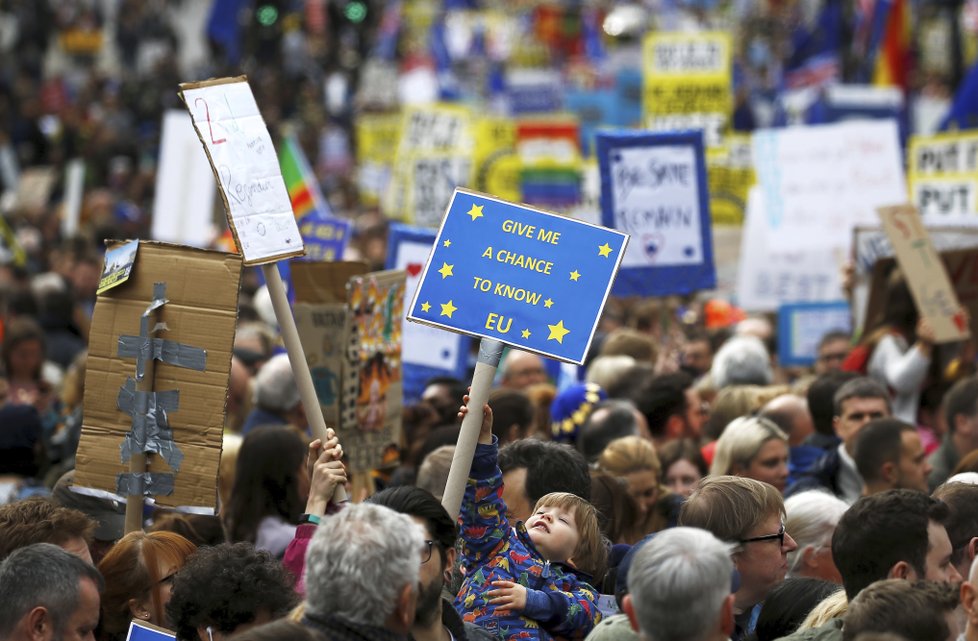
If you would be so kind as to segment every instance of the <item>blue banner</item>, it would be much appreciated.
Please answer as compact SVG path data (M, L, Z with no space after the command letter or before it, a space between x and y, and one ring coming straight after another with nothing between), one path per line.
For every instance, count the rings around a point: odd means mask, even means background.
M330 262L342 260L350 236L351 222L345 219L328 217L320 217L317 212L302 219L299 223L299 227L306 251L305 260L319 262Z
M852 332L852 322L849 304L841 301L783 304L778 311L778 342L779 364L783 366L812 366L816 361L818 344L824 335L831 331Z
M612 292L619 295L662 296L715 288L716 280L702 131L655 133L644 131L598 131L596 139L601 178L602 223L632 236Z
M437 376L449 376L468 381L468 357L471 340L466 336L415 323L402 319L402 379L405 404L415 403L420 399L426 381ZM436 237L435 230L392 223L388 235L388 249L385 269L398 269L407 271L405 287L405 308L409 305L418 287L423 267L432 249Z
M546 356L582 364L629 238L625 234L466 190L456 189L408 314L410 320L502 342Z

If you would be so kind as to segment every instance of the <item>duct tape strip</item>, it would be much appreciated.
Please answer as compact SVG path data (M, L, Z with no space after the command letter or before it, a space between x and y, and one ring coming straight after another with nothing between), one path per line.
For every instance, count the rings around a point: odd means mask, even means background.
M137 360L136 367L136 380L144 379L146 362L149 357L149 318L152 313L167 303L166 297L166 283L154 283L153 294L153 299L141 316L139 337L120 337L119 356L135 356ZM136 338L135 352L123 353L123 340L127 338ZM133 346L131 344L127 349L132 350Z
M477 362L487 364L497 368L500 362L504 346L502 342L492 339L482 339L480 342Z
M142 380L141 369L150 358L175 366L201 371L206 370L206 350L169 340L139 336L124 335L119 337L118 346L118 356L123 357L137 357L137 380Z
M174 475L166 473L147 473L122 473L117 475L117 493L124 496L166 496L172 494L174 490Z
M179 409L179 390L156 392L137 391L135 379L127 378L126 382L120 389L117 401L118 408L132 416L132 430L126 436L121 446L121 460L126 463L134 452L153 452L159 454L173 470L178 471L185 456L175 444L173 434L169 428L167 413Z

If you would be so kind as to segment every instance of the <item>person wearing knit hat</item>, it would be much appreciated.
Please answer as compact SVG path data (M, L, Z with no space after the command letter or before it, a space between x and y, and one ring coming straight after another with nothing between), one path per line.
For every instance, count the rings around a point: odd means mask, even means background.
M554 441L575 444L581 427L599 402L607 398L607 393L594 383L583 383L574 385L559 393L551 405L551 428Z

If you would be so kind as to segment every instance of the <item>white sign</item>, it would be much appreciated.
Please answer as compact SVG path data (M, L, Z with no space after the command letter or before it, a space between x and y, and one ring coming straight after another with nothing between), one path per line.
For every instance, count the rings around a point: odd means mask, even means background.
M875 208L907 201L907 195L896 121L876 121L849 121L838 124L758 131L753 138L754 161L759 184L763 192L764 210L768 227L776 236L778 245L782 250L807 251L816 249L848 251L853 227L860 225L872 225L877 222Z
M202 149L190 115L179 110L169 110L164 114L158 167L154 198L152 222L152 237L158 240L183 244L198 247L205 247L212 241L215 234L213 222L214 198L216 186L206 153Z
M840 266L845 255L840 251L824 248L816 248L808 250L789 250L782 247L782 234L771 229L764 201L764 195L759 187L753 187L748 199L741 250L741 261L738 273L737 304L747 311L776 311L781 304L793 302L815 302L834 301L842 299Z
M972 178L964 177L960 178L931 178L915 180L912 184L912 201L919 210L922 218L932 224L942 220L974 224L978 222L976 203L976 190L978 190L978 181Z
M614 227L632 236L637 242L629 243L622 264L622 268L698 264L703 262L699 180L694 147L690 145L623 147L613 151L611 161L611 177L614 202Z
M454 193L455 188L469 186L472 169L472 162L470 156L441 154L442 155L415 155L410 160L412 177L411 181L409 218L417 225L422 227L435 228L439 226Z
M304 253L303 244L280 168L275 148L247 81L242 77L181 85L181 95L191 114L198 136L203 143L220 186L245 264L261 264Z

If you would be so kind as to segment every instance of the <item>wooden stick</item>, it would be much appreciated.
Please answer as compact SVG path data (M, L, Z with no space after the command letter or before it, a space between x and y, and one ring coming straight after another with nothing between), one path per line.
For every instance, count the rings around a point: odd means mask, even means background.
M499 341L483 338L480 343L479 356L474 372L469 395L468 411L462 423L448 478L443 496L442 504L454 521L458 518L466 484L481 429L483 417L483 408L488 398L504 345Z
M275 263L262 265L262 269L267 285L273 307L287 351L305 415L314 437L326 441L326 425L298 333L281 276ZM333 500L339 502L347 500L346 490L341 486L337 486Z

